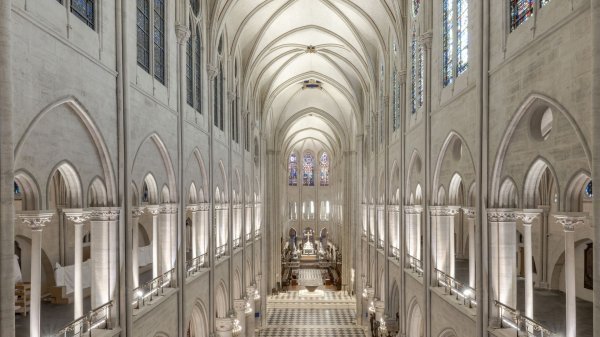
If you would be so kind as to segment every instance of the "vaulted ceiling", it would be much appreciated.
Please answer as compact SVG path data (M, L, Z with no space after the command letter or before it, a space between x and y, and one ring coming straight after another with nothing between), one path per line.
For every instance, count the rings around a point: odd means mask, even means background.
M218 27L216 38L224 35L228 48L240 61L244 81L241 87L246 106L256 111L273 147L285 153L306 139L312 139L335 152L351 148L356 134L361 132L365 113L376 109L380 63L389 53L391 41L402 41L400 29L401 15L404 11L399 8L399 1L392 0L222 0L214 4L214 27Z

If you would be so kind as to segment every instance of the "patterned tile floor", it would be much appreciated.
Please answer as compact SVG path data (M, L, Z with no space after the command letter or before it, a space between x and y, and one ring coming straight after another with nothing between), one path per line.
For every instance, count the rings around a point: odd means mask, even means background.
M355 324L355 311L352 300L353 298L342 292L325 292L320 302L311 303L311 307L304 307L298 302L299 296L297 292L290 292L268 299L267 320L267 326L260 331L258 337L365 337L364 330ZM331 303L338 303L339 307L331 307Z

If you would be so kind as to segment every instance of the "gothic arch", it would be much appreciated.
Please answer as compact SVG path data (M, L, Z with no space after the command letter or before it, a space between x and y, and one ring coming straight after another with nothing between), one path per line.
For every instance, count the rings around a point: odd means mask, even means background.
M460 155L457 160L461 160L465 155L468 161L471 172L476 172L472 154L465 139L457 131L451 130L443 144L438 156L434 172L432 185L434 189L438 189L440 187L440 183L442 167L451 145L454 147L451 150L458 152L458 150L454 148L457 144L461 146L460 153L455 153L456 156ZM439 195L433 194L433 204L443 204L437 198Z
M409 159L408 169L406 174L405 191L406 199L411 195L413 186L420 186L420 180L422 173L422 162L421 157L417 149L413 149L410 160ZM408 199L404 201L409 204L413 203L417 203L416 200L408 200ZM416 198L416 194L414 197Z
M528 168L524 182L523 193L523 207L533 208L537 207L535 200L538 190L538 186L542 177L547 169L551 173L556 191L558 195L561 195L559 181L556 172L546 159L538 156ZM560 200L557 201L560 207Z
M21 189L22 210L35 210L40 209L40 194L38 185L34 178L26 171L21 169L15 172L15 181Z
M228 305L227 287L226 287L225 283L222 279L218 285L215 297L215 313L217 318L223 318L227 317Z
M165 144L157 133L152 133L143 140L137 150L132 162L134 169L137 164L140 152L146 143L151 140L156 147L161 157L165 170L166 174L166 178L169 191L169 198L172 202L176 202L177 199L175 173L173 163L170 156Z
M408 306L407 326L407 337L423 337L424 327L423 315L420 307L417 302L416 298L413 298L410 302Z
M190 320L187 328L189 333L185 336L194 337L209 337L209 332L208 321L205 307L201 300L197 299L192 310Z
M58 196L62 193L66 200L61 200L61 204L71 208L76 208L83 207L84 202L82 189L81 180L77 171L69 162L64 161L60 163L52 170L47 183L47 206L55 208L57 205L57 200L51 199L51 193L54 192L54 196ZM58 191L55 189L64 187L65 191ZM56 182L60 185L55 186ZM54 204L50 203L54 200Z
M95 177L92 182L88 188L88 199L87 199L89 207L108 207L108 200L106 192L106 188L104 183L100 177Z

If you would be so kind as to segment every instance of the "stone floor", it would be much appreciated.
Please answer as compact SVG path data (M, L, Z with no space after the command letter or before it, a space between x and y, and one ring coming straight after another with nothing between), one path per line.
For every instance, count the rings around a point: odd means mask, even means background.
M276 296L270 296L267 302L267 326L260 331L259 337L294 337L298 336L309 337L365 337L363 328L356 325L355 299L342 292L336 292L324 291L323 295L317 298L311 297L307 299L310 303L306 303L299 292L292 291Z

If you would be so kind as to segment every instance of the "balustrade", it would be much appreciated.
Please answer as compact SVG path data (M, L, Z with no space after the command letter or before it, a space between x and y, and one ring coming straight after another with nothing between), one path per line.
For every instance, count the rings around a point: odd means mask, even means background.
M135 309L140 309L146 305L150 302L156 297L164 294L164 288L172 288L175 274L175 269L172 269L148 282L133 290L133 298L136 299L132 303Z
M435 269L436 273L438 286L444 287L446 293L452 295L456 295L457 300L462 300L464 305L470 308L477 305L475 289L472 288L458 281L449 275L440 270Z
M208 258L208 254L204 254L199 256L193 259L186 261L186 265L187 277L191 276L195 274L201 270L209 267Z
M110 318L111 316L111 309L113 305L113 301L111 301L101 306L78 318L61 329L56 335L58 337L66 337L85 336L85 334L90 337L93 329L112 329Z
M538 322L522 314L517 310L498 301L493 301L498 310L498 317L500 325L500 328L511 328L517 330L518 333L522 333L529 337L542 337L555 336L556 334L543 326Z

